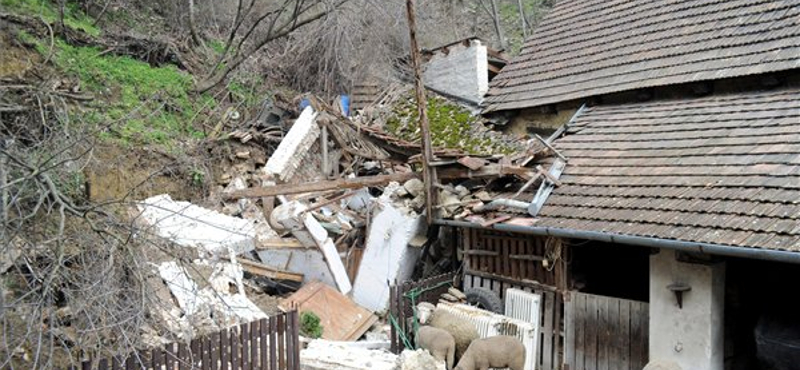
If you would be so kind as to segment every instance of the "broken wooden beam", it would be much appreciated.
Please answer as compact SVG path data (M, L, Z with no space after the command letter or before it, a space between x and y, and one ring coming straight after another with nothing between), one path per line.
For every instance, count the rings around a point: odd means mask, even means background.
M421 174L415 172L393 173L392 174L348 179L341 179L299 184L282 184L273 186L258 188L252 188L236 191L226 194L226 199L254 198L296 194L318 192L342 189L349 189L385 185L391 182L397 182L402 183L415 178L420 178Z
M304 275L302 274L278 270L254 261L245 259L237 259L236 261L242 266L242 270L251 274L266 277L271 279L301 282L303 281ZM222 258L222 259L230 261L230 258Z
M304 249L309 248L296 240L288 239L267 239L269 240L257 241L256 244L256 250L277 249L297 248Z
M514 175L527 180L534 176L535 172L530 168L515 166L506 166L498 164L488 164L476 171L461 167L462 168L441 168L437 170L437 174L440 179L450 180L457 179L491 177L496 177L508 175Z

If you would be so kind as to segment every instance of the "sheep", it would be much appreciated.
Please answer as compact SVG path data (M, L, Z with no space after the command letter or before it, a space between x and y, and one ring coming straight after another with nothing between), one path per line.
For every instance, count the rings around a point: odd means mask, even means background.
M417 304L417 313L420 324L431 326L437 328L443 329L451 334L455 342L455 360L459 359L467 349L472 341L480 337L476 328L472 323L443 310L436 309L435 305L425 302Z
M486 370L490 368L508 368L512 370L524 370L525 356L525 347L518 339L508 336L496 336L473 341L459 361L454 370Z
M447 370L452 370L454 362L455 346L455 341L452 335L444 329L437 328L430 326L421 326L417 332L415 340L417 347L428 350L435 359L445 362Z

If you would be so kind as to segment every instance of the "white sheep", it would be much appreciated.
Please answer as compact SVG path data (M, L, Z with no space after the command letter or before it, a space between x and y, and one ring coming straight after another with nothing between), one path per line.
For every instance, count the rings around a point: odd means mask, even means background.
M446 330L425 325L419 328L417 332L415 340L417 347L428 350L435 359L445 362L447 370L452 370L454 362L455 348L455 341L452 335Z
M420 324L442 329L451 334L455 342L455 359L457 360L467 349L472 341L480 337L474 324L462 318L440 309L436 309L435 305L425 302L417 304L417 313Z
M454 370L486 370L490 368L509 368L512 370L524 370L525 356L525 347L518 339L508 336L495 336L487 338L474 340L460 359Z

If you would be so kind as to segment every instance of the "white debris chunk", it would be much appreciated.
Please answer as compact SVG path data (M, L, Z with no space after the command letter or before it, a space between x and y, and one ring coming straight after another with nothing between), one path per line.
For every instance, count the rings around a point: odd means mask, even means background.
M409 247L409 242L417 235L423 233L425 228L422 216L406 209L398 208L390 201L391 189L399 187L398 183L392 183L386 189L384 195L379 198L370 225L370 230L366 240L366 245L357 276L353 286L353 298L356 303L374 312L382 312L387 309L389 298L389 282L404 281L410 278L420 253L420 248Z
M141 213L140 218L147 227L146 231L185 247L193 247L213 255L222 255L227 253L228 249L232 250L237 254L252 251L255 247L255 224L251 221L229 216L185 202L172 200L168 194L163 194L146 199L137 206Z
M279 179L284 182L289 181L300 166L306 152L310 149L321 133L321 129L315 121L317 114L310 106L304 109L287 134L282 140L264 167L264 172L274 178Z
M296 201L292 201L278 207L273 211L272 218L287 229L304 245L310 248L318 249L322 254L337 288L343 294L347 294L351 291L352 286L343 263L334 243L322 225L309 213L303 213L308 208L301 203ZM312 266L308 266L302 271L292 271L306 274Z
M415 350L404 350L400 356L400 361L402 365L401 370L446 370L446 365L444 361L436 360L427 350L421 349Z
M246 297L242 280L243 272L239 264L224 262L212 262L197 260L190 266L182 266L173 261L161 263L157 267L159 275L166 284L178 305L161 311L170 330L183 339L190 339L196 336L196 329L201 328L211 331L261 319L268 316ZM211 271L207 276L200 276L198 281L191 275L202 269ZM235 293L230 292L230 286L235 287ZM160 303L167 305L166 301Z
M300 356L301 369L306 370L399 370L398 356L384 350L372 350L350 346L342 343L323 340L313 340L307 348L301 351Z

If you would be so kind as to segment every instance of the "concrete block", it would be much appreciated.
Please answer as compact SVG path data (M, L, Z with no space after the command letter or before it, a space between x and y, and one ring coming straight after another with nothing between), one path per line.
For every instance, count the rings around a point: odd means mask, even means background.
M440 53L435 54L425 66L423 77L426 86L443 93L463 99L476 105L480 104L489 87L488 64L487 48L475 39L469 47L461 46L453 46L448 54Z
M377 200L378 204L370 222L370 230L356 279L353 286L353 299L360 305L374 312L384 312L388 307L390 282L403 281L410 277L420 254L420 248L409 247L409 242L418 234L424 233L425 229L424 221L422 216L410 211L395 207L389 199L390 190L386 190L386 194Z
M252 221L229 216L185 202L172 200L168 194L161 194L147 199L138 204L138 208L140 212L139 221L145 226L142 231L164 238L184 247L191 247L212 255L226 255L228 250L232 250L237 254L252 251L255 247L256 228Z
M268 175L283 182L288 182L299 168L307 151L311 148L321 134L321 130L319 126L315 121L317 114L310 106L304 109L287 134L282 140L266 164L263 171Z

